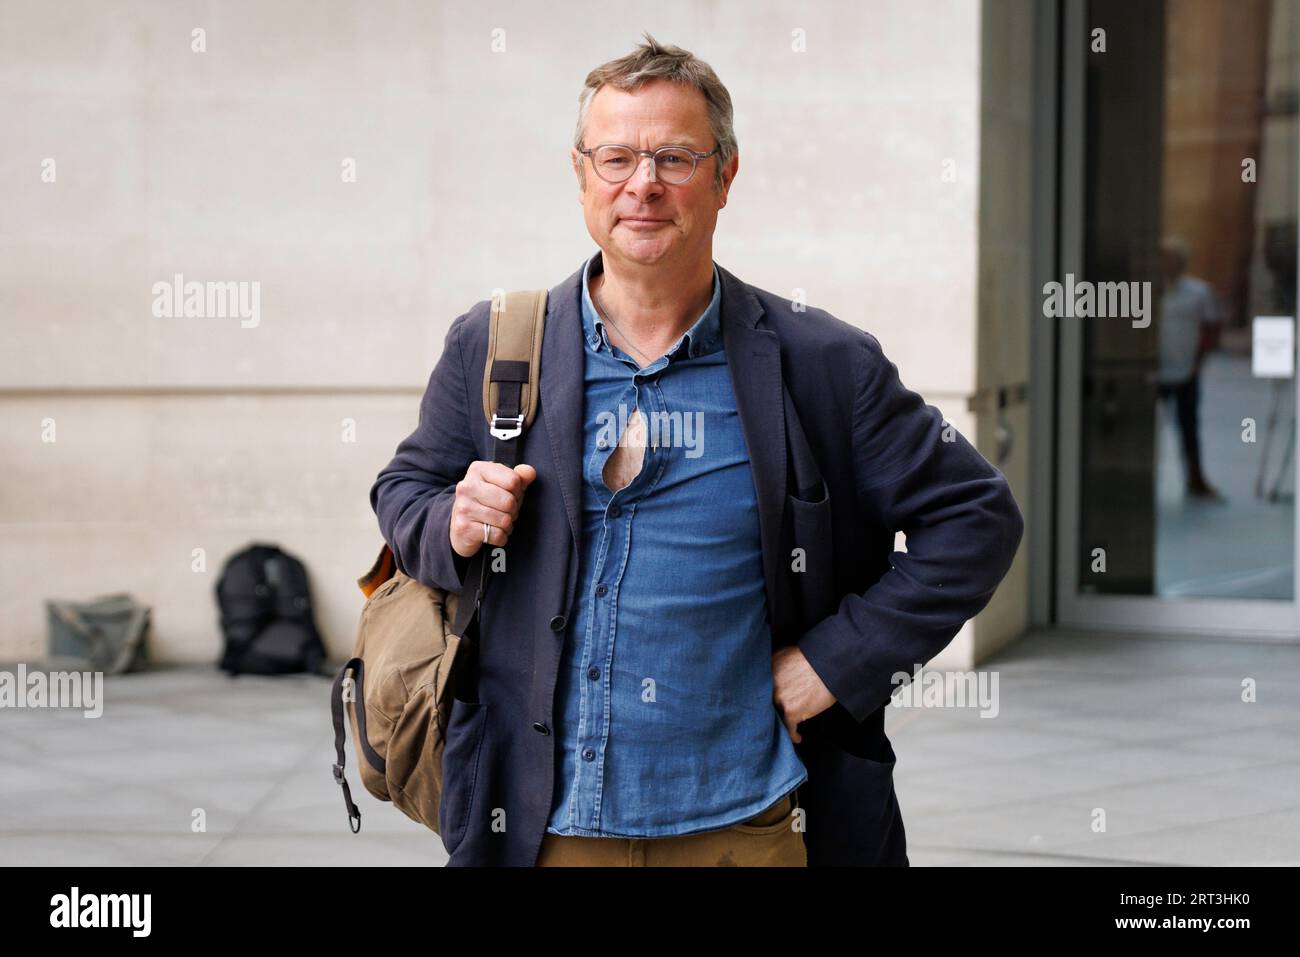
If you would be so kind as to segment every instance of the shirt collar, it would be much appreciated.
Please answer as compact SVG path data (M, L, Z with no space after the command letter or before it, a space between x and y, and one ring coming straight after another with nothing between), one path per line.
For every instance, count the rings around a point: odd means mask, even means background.
M721 282L716 263L714 263L712 298L702 315L665 354L671 357L681 348L685 340L687 356L692 358L714 352L720 345L720 316ZM587 262L583 268L582 295L582 317L587 347L598 351L602 346L607 349L611 348L605 329L605 323L597 314L590 295L588 279L603 270L602 252L598 250Z

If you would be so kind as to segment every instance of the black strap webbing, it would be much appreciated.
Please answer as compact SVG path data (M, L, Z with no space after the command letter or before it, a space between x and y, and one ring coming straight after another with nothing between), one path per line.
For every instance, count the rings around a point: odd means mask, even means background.
M487 571L491 548L485 545L472 558L465 575L465 591L462 591L453 628L453 633L472 645L474 641L466 635L478 609L487 586ZM512 468L519 463L519 436L509 439L493 438L493 451L492 460ZM498 410L498 415L517 415L518 395L516 386L512 412ZM502 403L506 403L506 394L510 387L502 384ZM472 602L467 600L470 586L475 589Z
M360 746L367 760L378 773L385 774L386 762L372 747L368 737L363 693L364 683L364 661L356 656L345 663L336 676L331 693L331 708L335 737L336 763L333 767L334 779L342 787L345 804L353 833L358 833L360 826L360 811L351 798L350 789L344 776L346 719L343 696L343 687L349 671L354 671L353 684L353 709L357 720Z

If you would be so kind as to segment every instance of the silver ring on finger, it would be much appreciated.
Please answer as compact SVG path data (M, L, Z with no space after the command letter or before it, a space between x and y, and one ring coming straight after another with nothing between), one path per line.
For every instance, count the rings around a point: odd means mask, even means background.
M488 543L490 531L493 526L486 522L483 522L484 533L483 538L483 543Z

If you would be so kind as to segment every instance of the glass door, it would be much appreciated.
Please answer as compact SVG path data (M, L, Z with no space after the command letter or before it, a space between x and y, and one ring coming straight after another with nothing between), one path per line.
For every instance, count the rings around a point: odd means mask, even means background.
M1295 369L1300 151L1300 0L1186 0L1134 3L1126 0L1063 4L1060 276L1044 292L1044 321L1058 324L1058 621L1068 625L1295 638L1299 636L1296 487L1298 418Z

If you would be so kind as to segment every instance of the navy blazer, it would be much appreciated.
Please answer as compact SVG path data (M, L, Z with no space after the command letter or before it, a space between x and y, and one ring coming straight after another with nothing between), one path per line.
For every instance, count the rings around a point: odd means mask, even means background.
M767 604L774 649L795 643L838 701L800 726L798 752L810 773L800 791L809 866L907 864L904 829L893 786L894 754L883 728L895 672L912 673L946 647L964 622L983 609L1006 573L1022 538L1023 520L1004 476L901 380L874 336L817 308L803 306L743 282L721 267L723 340L757 492ZM506 571L490 574L477 625L480 642L477 700L455 700L447 732L439 828L451 865L535 865L551 806L557 765L554 694L566 620L574 608L580 543L583 381L581 268L549 291L536 421L521 439L520 460L537 468L506 550ZM424 583L455 592L464 587L447 534L456 485L474 460L491 458L492 443L480 398L491 302L484 299L454 321L422 400L418 423L369 490L381 531L403 572ZM907 552L893 552L896 530L907 534Z

